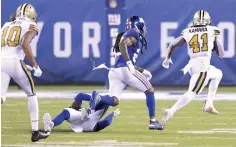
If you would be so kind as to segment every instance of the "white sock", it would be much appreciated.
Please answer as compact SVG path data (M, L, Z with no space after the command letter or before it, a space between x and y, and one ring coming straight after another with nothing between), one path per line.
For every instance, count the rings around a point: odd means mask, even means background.
M219 85L221 79L215 79L211 80L211 81L209 85L209 89L208 93L207 102L209 106L213 106L213 99L215 95Z
M157 121L156 120L155 118L153 118L149 120L153 121Z
M178 100L170 109L170 110L172 113L173 114L177 111L185 106L194 98L195 98L196 94L193 92L186 92L185 94L181 96Z
M38 116L39 118L39 112L38 101L37 96L31 96L29 97L28 98L28 110L30 114L31 122L32 131L37 131L38 129L38 125L39 123L38 118L39 120Z

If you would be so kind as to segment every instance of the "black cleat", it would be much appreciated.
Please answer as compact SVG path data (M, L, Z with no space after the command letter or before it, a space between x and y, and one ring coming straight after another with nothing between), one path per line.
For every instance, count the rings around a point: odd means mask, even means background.
M51 132L43 131L32 131L32 135L31 140L33 142L39 141L40 139L44 139L48 137L50 133Z

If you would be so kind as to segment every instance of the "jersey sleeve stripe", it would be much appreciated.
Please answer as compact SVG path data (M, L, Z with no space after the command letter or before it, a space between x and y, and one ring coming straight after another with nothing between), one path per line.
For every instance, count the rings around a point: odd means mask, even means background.
M220 33L220 31L219 30L215 30L215 35L219 35Z
M36 32L38 35L39 30L37 26L32 24L31 24L29 28L31 30L37 31Z

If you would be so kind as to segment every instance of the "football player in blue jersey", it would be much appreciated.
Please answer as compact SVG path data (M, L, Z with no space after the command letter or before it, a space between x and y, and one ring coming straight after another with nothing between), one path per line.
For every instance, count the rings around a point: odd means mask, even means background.
M49 113L45 113L43 117L44 126L44 130L51 133L51 129L55 128L61 124L65 121L69 122L73 131L76 132L97 132L104 129L109 126L111 125L113 118L118 116L121 113L118 109L114 111L109 114L102 120L101 119L105 114L107 111L109 107L106 103L99 102L99 106L98 103L99 95L95 92L94 91L91 95L84 93L80 93L74 98L74 102L72 104L69 108L64 108L52 121ZM85 101L89 102L89 108L83 108L82 106L82 102L87 102Z
M155 103L154 90L152 86L149 81L152 76L150 72L142 68L135 66L136 59L137 59L140 53L142 53L142 48L147 47L147 43L145 38L146 32L146 26L144 21L142 17L136 16L132 16L127 19L126 26L126 32L122 33L118 35L114 49L116 53L116 59L115 66L110 69L108 77L109 77L109 85L110 83L109 91L110 95L100 96L100 101L109 105L110 106L115 106L119 104L119 99L124 88L128 85L136 88L142 91L146 96L146 102L148 109L150 119L149 126L149 130L162 130L164 129L163 125L159 124L155 117ZM139 48L141 43L141 49Z

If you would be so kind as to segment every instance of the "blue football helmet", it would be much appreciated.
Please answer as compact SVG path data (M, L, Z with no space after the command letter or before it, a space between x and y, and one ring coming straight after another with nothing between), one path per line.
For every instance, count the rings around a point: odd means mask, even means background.
M145 23L143 18L142 18L138 16L132 16L128 18L126 22L126 30L135 29L141 34L144 36L145 36L146 32L147 32Z

